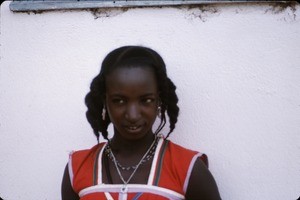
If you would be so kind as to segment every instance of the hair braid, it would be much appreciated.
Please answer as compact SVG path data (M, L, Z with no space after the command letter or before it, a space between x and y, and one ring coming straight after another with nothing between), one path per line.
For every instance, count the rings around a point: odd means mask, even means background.
M169 136L174 129L177 122L177 120L179 112L179 107L177 106L178 100L178 98L175 91L176 89L176 87L172 81L168 78L168 84L169 88L168 93L168 104L167 113L169 117L170 125L169 124L170 130L168 134L167 134L166 138L169 137Z
M85 103L88 108L86 115L87 119L91 126L95 135L96 135L98 142L99 140L99 132L101 132L103 137L108 140L108 134L107 129L110 122L110 120L107 114L106 113L105 120L106 121L103 121L102 116L102 111L104 107L103 101L104 97L105 89L104 91L105 85L105 83L100 73L99 75L94 78L91 84L90 88L90 92L86 95L85 102Z

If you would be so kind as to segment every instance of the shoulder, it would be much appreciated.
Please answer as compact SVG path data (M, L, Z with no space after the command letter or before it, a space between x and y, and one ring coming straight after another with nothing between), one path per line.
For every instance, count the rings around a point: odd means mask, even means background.
M92 182L94 175L94 166L96 162L94 161L98 160L99 155L105 144L106 143L101 143L96 145L90 149L87 149L75 151L70 154L70 157L68 165L68 169L71 182L75 192L79 192L82 188L89 186Z
M199 199L200 196L202 198L200 199L215 200L220 200L221 198L219 193L218 188L213 176L201 159L197 159L192 169L190 178L188 181L187 189L186 194L186 199Z
M70 156L74 157L75 156L79 157L81 156L92 155L94 154L106 144L107 143L100 143L88 149L84 149L73 151L70 153Z
M91 160L95 159L101 150L105 143L101 143L99 144L98 144L89 149L86 149L74 151L70 153L70 163L71 161L73 168L74 166L75 165L80 164L80 163L89 161L91 158Z
M165 143L168 145L168 149L171 151L179 153L180 155L184 154L182 155L187 154L194 154L198 153L198 152L184 147L178 144L173 142L174 141L166 140L165 139Z
M207 155L201 152L189 149L189 148L184 147L169 140L166 140L166 141L168 144L168 150L169 150L171 155L172 155L178 159L183 160L181 159L188 161L188 162L192 161L193 158L195 162L195 159L200 158L208 168L208 159Z
M89 178L88 181L85 179L80 180L80 178L84 177L84 173L85 171L90 172L89 170L91 170L93 165L93 161L96 157L97 153L104 145L104 143L100 143L102 144L98 144L93 147L89 149L74 151L70 153L69 161L65 169L63 178L62 182L61 191L62 199L79 199L78 193L85 185L89 185Z
M164 156L164 165L172 175L176 175L176 180L178 180L178 185L180 186L182 193L186 193L189 182L191 175L193 169L197 160L201 160L203 159L207 161L207 156L204 154L184 147L168 140L164 141L165 148L165 152L161 152ZM206 168L205 164L204 165Z
M217 185L211 173L208 168L208 159L206 154L186 148L173 142L168 141L168 149L170 153L170 156L172 160L172 165L178 170L180 170L182 175L185 175L181 178L184 178L183 187L183 192L185 193L186 199L199 199L200 196L202 200L203 199L212 200L217 200L221 199L219 193Z

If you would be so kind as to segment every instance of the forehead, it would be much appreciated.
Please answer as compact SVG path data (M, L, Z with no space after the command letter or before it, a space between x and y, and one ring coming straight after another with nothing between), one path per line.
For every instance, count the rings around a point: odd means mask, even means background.
M149 67L120 67L115 69L106 76L106 92L109 93L117 93L130 95L129 94L135 95L133 94L152 93L157 93L157 81L155 75L153 71L154 70Z

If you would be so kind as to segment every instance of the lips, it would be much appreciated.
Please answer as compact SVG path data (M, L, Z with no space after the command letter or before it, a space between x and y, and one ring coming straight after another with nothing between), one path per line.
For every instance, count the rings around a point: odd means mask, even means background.
M142 129L142 125L128 125L130 126L125 126L125 129L128 131L126 132L135 133L139 133Z
M138 128L138 126L129 126L128 129L133 130L139 129Z

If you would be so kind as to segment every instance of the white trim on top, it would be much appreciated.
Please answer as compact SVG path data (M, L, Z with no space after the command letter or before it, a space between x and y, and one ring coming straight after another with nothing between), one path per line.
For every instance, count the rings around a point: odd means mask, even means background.
M151 168L150 173L148 178L148 182L147 185L153 185L153 184L155 173L156 168L157 164L157 160L159 156L160 151L164 140L162 137L158 136L159 137L160 137L157 145L155 153L153 159Z
M98 162L97 160L98 164L98 172L97 176L98 175L97 179L97 183L95 184L101 184L103 183L102 176L102 156L105 148L107 144L106 142L104 145L103 145L98 157Z
M197 158L202 156L204 154L200 153L196 153L198 154L194 155L190 163L187 173L184 184L183 188L183 192L186 193L186 192L190 178L193 168Z
M156 186L151 185L135 184L129 184L125 186L126 188L127 193L135 193L142 192L154 194L162 196L169 199L176 200L181 200L185 199L184 195L183 195L172 190ZM120 193L124 192L124 185L120 184L100 184L102 185L97 185L86 188L80 191L79 194L80 198L84 196L92 193L101 192L106 193L104 192L116 193Z
M73 181L74 175L72 165L72 154L75 152L73 151L71 152L70 152L69 156L68 169L70 181L72 187L73 189Z

